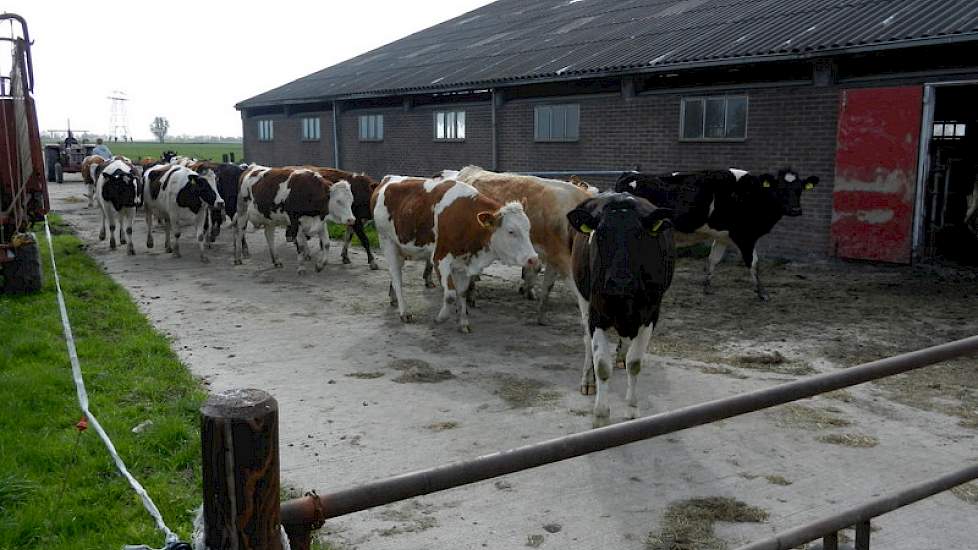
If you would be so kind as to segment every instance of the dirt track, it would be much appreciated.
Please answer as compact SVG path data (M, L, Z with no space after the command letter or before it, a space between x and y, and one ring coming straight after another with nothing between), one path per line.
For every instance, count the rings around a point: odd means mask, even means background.
M223 233L208 265L201 265L185 239L182 260L145 247L145 224L136 221L136 258L96 240L98 217L80 201L81 184L52 186L54 208L91 244L90 253L128 290L159 329L169 335L182 358L213 389L256 387L270 391L280 401L283 481L297 488L323 491L588 429L590 400L576 393L583 355L577 311L570 294L558 284L550 326L534 324L534 306L515 294L516 271L494 266L482 280L478 304L471 316L474 334L462 336L452 324L434 325L440 293L422 288L419 265L410 265L405 276L408 301L418 321L403 326L387 303L387 271L369 271L358 248L350 266L341 265L335 248L324 273L297 276L294 252L277 236L285 269L271 269L261 233L249 235L253 258L243 266L231 267L230 235ZM907 376L605 452L328 522L323 536L338 548L388 549L425 548L643 548L670 504L691 497L731 496L770 513L766 523L718 524L716 533L734 546L830 513L899 485L958 468L976 456L978 385L974 360L960 361ZM759 304L750 292L746 270L730 260L715 275L716 295L703 296L700 287L701 260L682 260L640 380L643 414L661 412L977 333L978 282L973 273L850 265L765 263L763 273L773 301ZM892 549L969 548L978 536L975 505L947 493L880 519L873 544ZM615 372L612 420L624 414L624 374Z

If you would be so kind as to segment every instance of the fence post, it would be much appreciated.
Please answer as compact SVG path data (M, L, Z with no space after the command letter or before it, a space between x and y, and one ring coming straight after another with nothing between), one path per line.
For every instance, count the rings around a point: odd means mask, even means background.
M279 453L278 444L278 406L276 400L264 391L255 389L235 389L210 396L201 409L203 508L206 547L210 550L241 550L255 548L281 550Z
M235 162L235 156L234 152L230 152L229 155L230 162L233 163Z
M228 153L224 153L223 155L222 153L222 163L228 163L229 161L229 157Z

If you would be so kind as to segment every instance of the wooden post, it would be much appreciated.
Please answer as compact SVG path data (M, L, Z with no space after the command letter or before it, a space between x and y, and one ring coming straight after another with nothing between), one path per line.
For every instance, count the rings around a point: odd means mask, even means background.
M281 550L279 454L278 445L278 408L276 400L264 391L253 389L236 389L209 396L201 410L203 509L205 528L205 544L209 550L240 550L258 548L270 550Z

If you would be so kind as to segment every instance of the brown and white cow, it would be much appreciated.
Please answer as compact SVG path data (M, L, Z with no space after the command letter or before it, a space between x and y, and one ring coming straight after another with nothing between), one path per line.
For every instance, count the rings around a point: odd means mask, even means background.
M353 196L348 182L344 180L335 183L327 180L313 170L284 168L272 169L250 169L243 173L234 225L235 265L241 264L239 242L248 223L264 229L273 266L282 267L274 252L274 231L277 226L296 226L295 242L298 255L298 270L300 274L305 272L305 260L312 258L307 241L313 237L319 237L320 254L315 263L316 270L321 271L326 264L330 241L326 221L350 226L355 221L352 211Z
M571 275L571 245L576 232L568 223L566 214L593 195L580 180L572 182L508 173L496 173L474 166L466 166L458 175L458 179L472 185L481 193L499 202L504 202L525 200L525 210L530 222L530 238L545 270L538 320L541 325L545 322L545 314L550 294L557 278L566 280ZM538 270L525 269L523 273L523 290L529 299L535 298L534 289Z
M534 269L540 261L529 240L530 223L520 202L501 203L483 195L466 183L440 177L431 179L387 176L372 195L371 206L382 249L391 274L390 296L392 305L397 305L402 322L408 320L402 286L402 268L405 260L431 260L437 269L444 290L442 307L435 320L440 323L448 318L450 305L455 302L461 332L471 332L465 299L471 279L497 259L507 264Z
M96 182L102 169L108 161L99 155L88 155L82 162L80 170L82 175L83 181L86 185L88 202L87 208L91 208L94 204L95 198L95 190Z
M115 229L119 226L119 244L127 244L127 253L131 255L135 254L132 239L132 225L136 207L140 205L139 178L133 166L122 157L107 162L102 168L95 183L95 196L102 214L102 225L99 235L99 240L105 240L107 224L111 250L116 248Z

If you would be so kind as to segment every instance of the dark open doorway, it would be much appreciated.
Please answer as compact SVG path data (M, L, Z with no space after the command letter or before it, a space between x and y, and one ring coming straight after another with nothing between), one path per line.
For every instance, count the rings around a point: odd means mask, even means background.
M972 212L978 176L978 100L978 85L936 87L932 133L929 150L923 214L924 240L923 255L930 259L947 260L966 265L978 265L978 212Z

